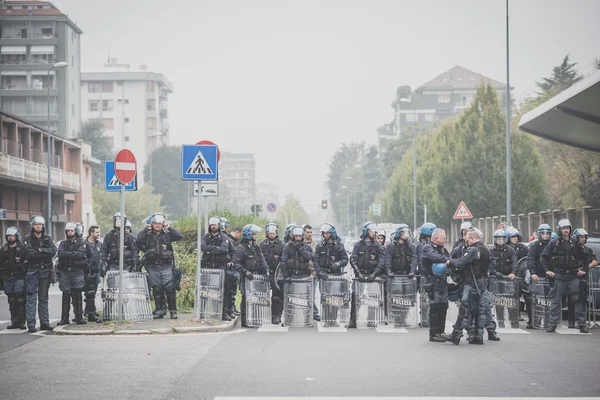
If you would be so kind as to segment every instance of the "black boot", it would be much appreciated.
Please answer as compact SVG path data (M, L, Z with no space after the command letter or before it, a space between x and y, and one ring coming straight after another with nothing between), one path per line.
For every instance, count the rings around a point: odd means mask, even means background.
M153 319L162 319L165 313L164 310L165 307L164 302L164 294L161 290L153 289L153 294L155 305L155 310L153 313Z
M247 323L246 314L246 301L245 296L242 296L242 301L240 306L241 310L240 309L241 313L241 326L246 328L248 327Z
M454 329L451 335L443 335L445 341L453 343L455 345L459 345L462 336L462 332L458 330Z
M69 322L70 308L70 292L66 291L62 291L62 300L61 319L57 324L57 326L63 325L67 325L71 322Z
M80 325L86 324L87 322L83 317L83 299L82 292L80 291L74 291L73 293L72 291L73 301L73 306L75 315L75 319L77 324Z
M93 322L97 320L95 302L95 293L93 292L86 292L85 297L85 313L87 317L88 321Z
M495 331L491 330L488 330L488 340L493 341L500 341L500 339ZM473 340L478 337L476 335Z
M478 345L483 345L484 343L482 336L474 336L473 339L468 342L469 344Z
M440 334L444 334L445 332L446 320L448 307L448 303L442 303L444 304L440 305L438 316L438 330Z
M177 313L176 292L173 291L166 294L167 301L168 307L170 314L170 318L173 319L177 319L178 317Z
M25 325L24 321L21 317L21 313L19 303L18 305L19 300L17 294L7 294L8 299L10 312L11 316L11 325L7 326L7 329L25 329Z
M430 305L429 314L429 341L432 341L436 342L441 340L434 339L439 333L438 321L440 309L437 304Z
M576 328L575 323L575 322L574 302L571 296L569 296L567 301L568 307L568 328L572 329Z

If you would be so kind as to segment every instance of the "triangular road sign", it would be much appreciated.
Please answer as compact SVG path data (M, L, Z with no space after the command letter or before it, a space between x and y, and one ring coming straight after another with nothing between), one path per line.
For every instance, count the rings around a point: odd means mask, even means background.
M455 213L453 218L456 219L472 219L473 217L471 213L463 201L461 201Z
M198 152L194 159L191 163L187 169L186 174L213 174L212 170L206 160L201 151Z

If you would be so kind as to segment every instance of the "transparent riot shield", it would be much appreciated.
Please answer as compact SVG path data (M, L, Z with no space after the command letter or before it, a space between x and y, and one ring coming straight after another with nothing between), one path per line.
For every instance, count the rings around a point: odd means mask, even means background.
M245 282L246 316L246 324L250 327L259 327L265 324L269 324L271 321L270 283L269 278L263 275L254 275L253 281L245 278Z
M294 327L313 327L313 278L310 276L305 278L293 279L291 283L284 283L284 325Z
M147 272L124 272L123 277L123 307L122 305L123 319L129 321L153 320L147 276ZM103 321L113 321L118 320L119 275L119 271L107 271L105 279L105 287L102 288L101 296L103 301Z
M205 320L222 320L224 288L225 271L221 269L201 269L201 280L199 289L200 319Z
M321 319L325 327L331 327L348 326L350 318L350 295L349 280L342 276L329 275L327 280L320 279L321 307Z
M416 278L410 278L406 276L397 276L386 282L387 288L387 310L388 324L392 324L396 327L415 327L419 325L419 315L417 299L417 291Z
M551 300L550 299L550 286L547 278L540 278L536 281L533 281L531 285L532 300L533 306L533 326L536 328L547 328L549 321L549 313Z
M511 322L511 327L513 323L518 325L519 301L519 287L514 280L511 280L507 277L500 278L496 277L494 279L490 279L490 291L492 295L492 301L495 307L496 315L499 327L504 327L506 318Z
M370 282L363 280L354 279L353 284L353 291L355 304L356 320L356 327L360 328L376 327L385 324L384 295L384 281L378 278L374 281Z

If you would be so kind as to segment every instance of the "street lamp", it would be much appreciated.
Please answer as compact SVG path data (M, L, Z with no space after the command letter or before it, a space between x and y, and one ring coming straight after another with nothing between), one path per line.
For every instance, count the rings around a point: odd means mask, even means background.
M356 200L355 193L356 195L355 186L356 186L354 181L352 177L349 176L345 178L352 181L353 203L353 223L355 230L355 234L358 230L356 222Z
M61 61L62 62L56 62L53 66L48 69L47 76L47 83L48 89L47 93L48 111L47 139L47 153L48 175L47 191L48 199L47 203L48 229L48 235L52 236L53 233L52 228L52 211L51 188L51 142L50 119L50 74L51 70L56 69L67 67L69 63ZM55 81L56 84L56 78Z
M412 104L413 110L413 120L415 127L413 134L413 211L414 217L413 226L413 230L417 231L417 204L416 165L416 154L417 156L416 147L416 133L417 121L415 104L411 100L407 98L402 98L398 100L403 103L408 103Z
M349 208L349 196L348 187L344 185L344 186L341 187L341 189L345 189L346 193L347 201L347 229L350 230L350 218L349 213L350 215Z

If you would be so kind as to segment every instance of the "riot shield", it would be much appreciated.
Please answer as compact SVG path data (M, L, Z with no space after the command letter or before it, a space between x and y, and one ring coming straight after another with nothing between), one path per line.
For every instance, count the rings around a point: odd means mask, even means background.
M495 306L497 322L500 328L505 327L505 317L511 322L511 326L518 323L519 305L519 285L513 280L511 280L507 277L500 278L496 277L489 280L490 284L489 285L492 296L492 301Z
M224 289L225 271L221 269L201 269L201 280L199 290L200 319L205 320L222 320Z
M539 278L537 281L533 281L531 285L532 300L533 306L533 326L536 328L547 328L549 321L549 312L551 303L550 296L550 286L547 278Z
M327 280L320 279L321 307L321 319L325 327L331 327L348 326L350 318L350 294L349 281L343 276L329 275Z
M152 320L153 318L146 272L123 272L123 304L122 308L123 314L123 319L131 322L136 321ZM103 310L102 321L113 321L118 320L119 275L119 271L107 271L105 279L105 286L102 290L101 295L103 302Z
M387 288L387 310L388 324L392 323L396 327L415 327L419 325L419 316L417 298L416 278L410 278L406 276L397 276L386 282Z
M372 282L364 280L354 279L353 284L353 297L355 302L356 322L356 327L360 328L376 327L385 324L384 295L384 281L378 278Z
M271 322L270 279L263 275L254 275L253 281L245 278L245 282L246 316L246 324L250 327L258 327Z
M295 327L313 327L313 278L310 276L305 278L293 279L292 282L284 284L284 325Z

